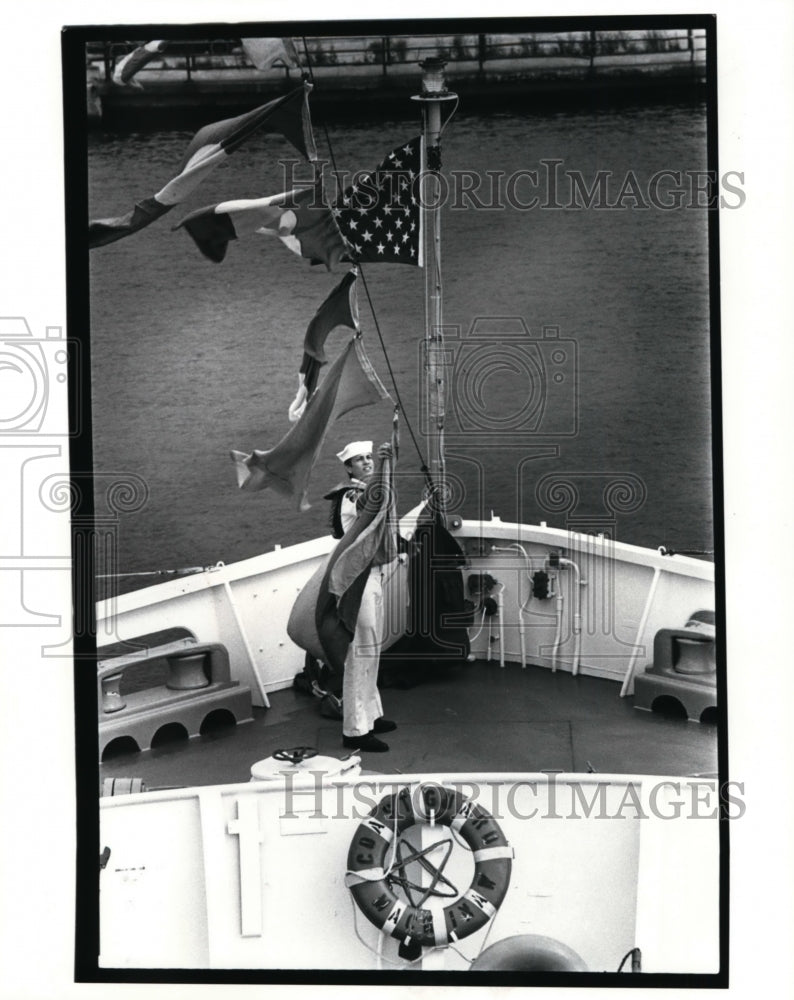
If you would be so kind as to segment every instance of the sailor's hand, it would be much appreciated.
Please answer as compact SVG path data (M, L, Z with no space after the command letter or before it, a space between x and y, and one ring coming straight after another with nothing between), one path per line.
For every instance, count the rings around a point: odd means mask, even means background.
M392 448L390 443L386 442L382 443L378 450L378 457L382 460L387 458L391 458L393 453Z

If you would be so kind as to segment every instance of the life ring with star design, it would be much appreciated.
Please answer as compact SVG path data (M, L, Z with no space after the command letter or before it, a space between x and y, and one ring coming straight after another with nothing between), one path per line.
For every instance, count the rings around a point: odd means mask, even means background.
M408 787L384 797L357 828L349 848L345 882L361 912L384 933L400 941L424 947L441 947L475 934L493 918L504 899L510 883L513 852L497 822L487 810L467 798L458 790L444 785L428 784L417 786L412 795ZM474 873L470 887L439 913L399 898L393 889L401 880L395 877L396 838L416 823L444 825L459 834L473 855ZM386 867L386 859L391 851L393 863Z

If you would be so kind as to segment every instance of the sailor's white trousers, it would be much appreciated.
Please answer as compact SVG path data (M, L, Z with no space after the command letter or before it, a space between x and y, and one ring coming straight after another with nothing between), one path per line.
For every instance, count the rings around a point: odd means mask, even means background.
M382 704L377 688L378 668L384 632L383 578L386 567L376 565L371 568L363 593L354 635L345 660L342 697L343 713L343 736L363 736L371 731L375 720L383 715Z

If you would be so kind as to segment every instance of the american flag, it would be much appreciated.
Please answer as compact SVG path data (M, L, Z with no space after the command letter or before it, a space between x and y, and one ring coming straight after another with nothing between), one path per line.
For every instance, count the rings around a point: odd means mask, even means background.
M378 262L401 263L422 266L422 216L420 204L420 176L422 168L422 137L418 136L393 150L373 172L360 174L353 185L346 190L333 209L340 231L348 244L350 256L354 262Z

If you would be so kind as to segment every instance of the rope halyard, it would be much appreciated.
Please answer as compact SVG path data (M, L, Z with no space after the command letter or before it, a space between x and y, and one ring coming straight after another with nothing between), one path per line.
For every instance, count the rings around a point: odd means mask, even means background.
M378 319L371 296L362 264L354 259L354 264L357 268L363 285L376 331L393 386L396 399L420 462L420 468L428 483L428 488L432 490L433 482L401 398L398 386L381 331ZM327 126L323 123L323 131L328 149L330 162L335 177L339 182L339 174L331 141ZM312 64L306 37L301 35L308 73L312 85L316 87Z

